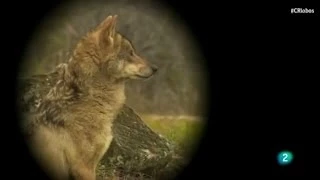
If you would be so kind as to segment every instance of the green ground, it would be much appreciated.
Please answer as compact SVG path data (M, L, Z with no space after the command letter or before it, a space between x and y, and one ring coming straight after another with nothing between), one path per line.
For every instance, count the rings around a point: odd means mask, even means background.
M182 153L182 150L188 153L193 150L196 146L196 143L199 142L199 136L201 136L202 129L204 124L203 124L201 120L194 118L182 118L176 118L172 117L168 118L164 117L153 116L143 115L145 116L141 116L145 123L152 129L156 132L166 137L177 145L178 151Z

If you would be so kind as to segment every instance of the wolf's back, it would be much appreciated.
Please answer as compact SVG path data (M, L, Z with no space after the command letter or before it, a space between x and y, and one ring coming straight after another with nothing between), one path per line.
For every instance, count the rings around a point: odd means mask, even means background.
M53 72L48 74L35 75L31 77L27 78L22 78L18 79L17 100L18 110L18 112L25 113L35 112L35 111L45 95L48 94L49 91L57 81L58 77L58 73L57 72Z

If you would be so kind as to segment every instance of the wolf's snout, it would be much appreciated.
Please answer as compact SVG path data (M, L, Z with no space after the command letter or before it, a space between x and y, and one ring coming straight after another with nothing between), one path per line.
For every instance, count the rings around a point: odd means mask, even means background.
M154 65L151 65L141 68L138 76L140 77L147 78L152 76L158 69L158 67Z
M153 73L156 73L158 69L158 67L154 65L151 65L151 70L152 68Z

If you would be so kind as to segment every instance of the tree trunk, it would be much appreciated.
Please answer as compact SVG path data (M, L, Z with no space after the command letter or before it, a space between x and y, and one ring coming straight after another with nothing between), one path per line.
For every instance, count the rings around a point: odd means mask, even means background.
M114 138L109 149L104 156L100 163L99 167L103 167L102 170L111 169L117 172L122 172L122 174L139 173L152 176L152 179L164 178L168 178L174 175L173 173L177 172L176 169L181 167L177 158L175 159L174 145L165 138L159 135L149 128L133 110L124 104L124 106L114 122L113 129ZM49 73L51 74L33 76L30 78L20 80L18 88L18 100L19 110L23 112L31 112L35 110L36 106L41 100L42 97L47 94L50 88L55 84L57 75L56 73ZM99 172L103 174L104 172Z

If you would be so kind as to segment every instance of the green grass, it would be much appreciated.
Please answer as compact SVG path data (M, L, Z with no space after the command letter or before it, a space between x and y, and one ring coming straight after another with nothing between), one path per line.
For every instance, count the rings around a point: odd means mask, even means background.
M195 148L201 137L204 124L204 122L199 119L186 117L163 117L148 115L141 115L143 121L152 129L156 132L167 138L175 144L177 145L178 152L184 153L188 153L192 152Z

